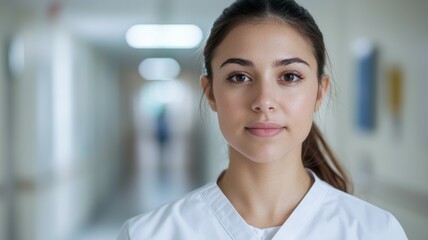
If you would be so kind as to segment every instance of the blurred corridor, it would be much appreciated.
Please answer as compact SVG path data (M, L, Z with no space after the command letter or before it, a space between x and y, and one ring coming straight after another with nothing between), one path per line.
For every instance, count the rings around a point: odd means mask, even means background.
M217 177L227 165L227 148L218 129L216 117L201 99L199 79L202 69L201 47L213 21L232 0L210 1L182 0L103 1L61 0L0 0L0 240L114 240L125 219L175 199ZM329 0L325 1L299 0L314 16L323 32L329 54L333 84L332 98L325 104L316 119L339 158L350 172L355 184L355 194L392 212L401 223L410 239L421 240L428 236L428 97L428 68L426 58L428 52L427 1L370 0L354 1ZM160 47L136 49L127 44L127 31L134 24L195 24L202 32L202 38L192 47ZM162 60L149 66L152 60Z

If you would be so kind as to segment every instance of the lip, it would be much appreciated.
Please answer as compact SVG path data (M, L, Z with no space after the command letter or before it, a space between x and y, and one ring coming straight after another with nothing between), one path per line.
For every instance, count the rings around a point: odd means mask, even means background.
M275 136L285 129L284 128L284 127L280 125L273 123L269 123L258 122L247 125L245 128L251 134L258 137L271 137Z

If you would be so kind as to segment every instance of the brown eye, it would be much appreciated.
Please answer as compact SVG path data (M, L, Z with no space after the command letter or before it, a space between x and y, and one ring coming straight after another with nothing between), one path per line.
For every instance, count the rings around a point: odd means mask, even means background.
M237 74L232 74L232 75L228 77L228 80L234 83L242 83L247 82L251 80L249 77L244 74L236 73Z
M288 83L296 82L302 79L301 75L300 75L296 73L286 73L282 75L280 79L281 81L290 82Z

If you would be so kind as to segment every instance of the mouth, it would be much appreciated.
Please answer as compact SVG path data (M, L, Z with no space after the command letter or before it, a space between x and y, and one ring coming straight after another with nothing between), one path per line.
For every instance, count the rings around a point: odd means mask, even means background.
M283 128L286 128L277 124L271 123L263 123L257 122L259 123L254 123L247 126L245 128L249 133L255 136L260 137L271 137L275 136L285 129Z

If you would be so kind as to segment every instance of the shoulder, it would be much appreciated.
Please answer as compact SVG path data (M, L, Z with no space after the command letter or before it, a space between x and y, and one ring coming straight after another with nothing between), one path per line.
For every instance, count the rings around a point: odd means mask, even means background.
M326 189L327 193L323 202L323 209L322 214L330 220L338 223L342 225L359 236L366 236L371 238L369 239L407 239L403 229L395 217L389 212L361 199L337 189L324 182L321 182L322 187Z
M171 203L166 204L160 207L130 219L123 225L119 236L119 240L136 239L174 239L173 234L182 234L193 227L191 225L195 223L194 220L200 217L199 215L203 215L207 216L208 208L203 196L204 192L213 187L214 187L215 183L211 183L202 187L187 194L182 198ZM171 237L167 237L163 234L171 234Z

